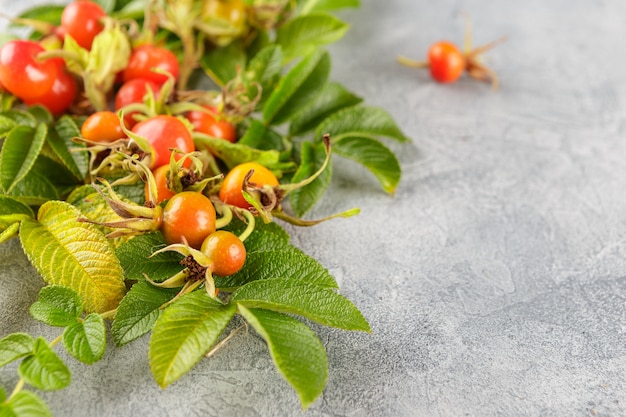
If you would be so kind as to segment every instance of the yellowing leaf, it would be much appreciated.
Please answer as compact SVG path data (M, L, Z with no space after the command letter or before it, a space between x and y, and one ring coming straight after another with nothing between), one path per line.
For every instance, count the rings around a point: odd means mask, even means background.
M68 197L66 201L79 209L83 216L92 221L101 223L117 221L123 219L117 214L116 214L103 197L95 191L92 185L85 185L75 189ZM127 235L122 237L108 239L108 243L112 245L113 248L117 248L121 244L129 240ZM111 229L98 225L97 228L104 234L111 232ZM130 200L123 199L125 202Z
M116 308L125 292L122 269L115 255L103 234L93 224L77 222L81 212L69 204L59 201L49 201L41 206L38 213L38 221L26 219L21 222L20 237L25 253L47 283L61 285L71 288L79 294L84 304L85 311L101 313Z

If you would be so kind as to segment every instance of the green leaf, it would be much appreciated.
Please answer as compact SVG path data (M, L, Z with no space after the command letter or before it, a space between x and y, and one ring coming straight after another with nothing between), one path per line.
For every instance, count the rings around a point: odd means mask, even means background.
M65 201L77 207L83 211L80 206L83 205L93 204L94 203L91 199L91 195L98 194L92 184L85 184L77 187L70 193Z
M334 141L338 141L343 136L385 137L396 140L400 142L405 142L409 140L401 131L389 113L380 108L368 106L353 106L336 112L324 120L318 127L315 134L316 138L321 138L325 133L329 133Z
M152 256L153 252L166 246L165 240L160 232L156 232L137 236L124 243L116 250L116 254L121 264L127 279L141 281L145 280L144 274L154 281L160 282L180 272L183 268L180 264L183 256L173 251L168 251Z
M328 377L328 362L324 346L311 329L299 321L289 316L272 311L257 309L248 309L239 305L239 311L262 338L266 341L271 356L276 367L286 380L292 385L299 397L303 408L308 408L323 391Z
M30 217L34 217L34 212L29 206L22 203L8 196L0 195L0 216L4 215L13 214L24 214Z
M10 110L4 111L0 114L14 121L16 125L32 127L34 129L38 124L37 119L30 113L28 111L16 109L12 109Z
M116 5L116 0L95 0L102 8L107 14L108 14L112 13L115 9Z
M317 10L318 11L323 10L328 11L333 10L337 10L343 8L356 8L360 6L360 0L318 0L313 10Z
M215 48L205 53L200 60L200 65L207 75L218 85L222 87L237 76L237 68L243 69L245 67L247 58L244 50L242 41L235 41L224 47L219 48Z
M8 196L0 195L0 231L3 231L13 224L20 221L25 218L33 218L34 214L32 210L29 206L18 201Z
M12 333L0 339L0 367L19 359L30 354L34 347L34 338L28 334L22 333Z
M65 6L59 5L53 5L47 4L44 5L33 7L23 12L18 16L21 18L28 19L32 19L49 23L58 26L61 22L61 17L64 7Z
M226 277L215 277L216 287L223 289L234 289L253 281L282 277L294 277L306 282L329 288L337 288L337 283L327 270L314 259L292 246L286 249L261 251L248 253L244 267L236 274Z
M23 248L31 262L47 283L61 285L71 288L77 292L83 301L85 311L102 313L116 308L126 290L121 266L106 239L93 224L81 222L77 220L81 215L79 210L67 203L59 201L50 201L40 207L37 221L27 219L22 221L20 235Z
M0 138L2 138L11 131L14 127L18 125L14 120L9 117L0 114Z
M337 41L342 38L350 26L333 15L324 13L315 13L300 16L290 20L278 28L277 33L276 42L283 48L284 54L284 61L289 62L298 57L305 56L313 52L320 47Z
M113 10L121 10L126 7L130 4L139 2L140 3L143 5L144 5L144 1L142 0L117 0L115 5L115 9ZM108 0L103 0L106 1Z
M83 311L82 302L78 294L70 288L57 285L50 285L42 288L39 293L39 297L37 301L31 305L30 310L31 316L36 319L51 326L64 327L76 323L78 318L81 316Z
M276 44L270 44L265 46L255 54L253 58L249 61L246 69L248 78L263 84L273 79L281 74L283 57L282 48Z
M140 281L133 285L129 291L122 300L117 311L111 328L114 341L119 347L138 338L151 331L162 311L160 307L175 297L178 291L177 289L171 289L159 288L152 285L145 281Z
M48 126L52 124L54 120L54 117L47 108L41 105L33 105L28 107L27 112L33 115L39 124L44 124Z
M232 318L236 310L234 305L225 305L209 296L206 291L200 290L184 296L167 308L157 320L152 333L149 350L150 367L157 383L164 388L178 379L195 365L218 339Z
M260 150L238 143L232 143L222 139L209 137L210 136L194 134L194 140L198 149L209 149L211 153L224 162L229 169L243 162L256 162L267 167L272 170L287 170L293 168L293 162L280 162L280 153L275 150Z
M15 103L19 99L11 94L5 91L6 92L0 92L0 111L5 111L11 109ZM3 46L5 43L18 38L14 36L9 34L0 34L0 46ZM0 133L0 139L5 137L5 132Z
M258 120L252 119L244 135L239 139L238 144L261 150L280 150L284 149L283 137L278 133Z
M254 38L250 40L246 48L246 53L248 57L248 62L254 58L256 54L260 52L264 48L272 45L273 41L270 37L270 33L266 30L261 30L256 32ZM249 3L249 0L244 0L244 1Z
M18 234L20 224L18 223L13 223L1 232L0 233L0 243L3 243L14 237L16 237Z
M2 387L0 385L0 410L2 410L2 403L4 403L6 399L6 393Z
M275 222L266 223L260 222L256 222L255 227L253 232L244 242L248 256L251 253L275 250L289 249L293 247L289 243L289 236L286 231ZM239 235L244 231L247 225L235 218L225 229Z
M31 172L36 172L39 174L43 175L62 193L64 189L73 189L79 181L77 179L67 168L53 159L41 154L36 160Z
M11 397L9 401L0 404L0 417L52 417L52 414L46 404L35 394L26 390L22 390Z
M244 305L249 308L261 308L286 313L299 315L324 325L349 330L371 331L369 325L361 313L348 299L331 289L304 282L295 278L281 278L253 281L241 287L233 294L231 301Z
M341 109L359 104L363 100L356 96L339 84L334 82L329 82L323 87L321 92L311 104L303 109L290 123L289 131L290 135L295 136L314 130L322 121L335 112Z
M19 126L15 128L8 134L6 138L0 154L0 182L5 192L10 193L13 187L19 182L24 179L31 169L40 153L46 138L48 129L45 124L39 124L36 129L31 128L27 126Z
M145 0L118 0L116 7L116 12L111 15L119 20L120 19L128 19L139 20L144 17L145 5Z
M326 168L316 179L306 186L296 189L289 195L289 199L292 209L297 216L301 216L314 206L317 201L322 197L330 185L332 177L332 164L329 164ZM326 156L325 148L323 143L313 144L309 142L303 142L301 150L301 163L293 177L291 182L296 183L310 177L321 168L325 160Z
M60 162L79 180L84 180L87 175L89 160L89 154L85 151L86 146L72 141L73 138L80 136L80 131L74 120L70 117L65 115L58 120L53 130L50 131L47 142Z
M65 364L49 346L46 340L40 337L36 339L32 354L26 357L20 364L18 370L20 376L29 384L39 389L48 391L61 389L69 385L71 377L70 372Z
M401 167L394 153L377 140L366 137L352 136L342 136L340 140L333 142L333 150L336 154L353 160L363 165L374 174L386 192L393 194L401 178Z
M330 72L330 58L328 53L318 50L301 61L290 70L280 81L267 100L263 108L263 117L267 124L280 124L295 116L299 111L310 103L320 91L327 80Z
M50 200L58 200L60 197L57 189L47 176L48 173L33 169L19 182L13 188L9 194L11 196L18 201L28 205L40 205Z
M246 81L250 84L249 91L249 95L252 99L257 93L256 89L251 86L255 83L259 83L263 94L259 106L263 103L276 84L280 78L282 70L283 55L280 45L272 44L260 50L248 64L246 71Z
M355 8L360 6L360 0L305 0L300 8L300 14L304 14L309 13L313 11L331 11L350 7Z
M71 324L64 330L63 337L63 342L66 349L71 355L80 361L87 364L92 364L101 359L105 352L106 340L106 330L103 319L98 313L91 313L85 317L82 321Z
M113 188L118 195L124 198L137 204L145 204L145 186L143 182L139 181L133 184L123 184L117 185ZM110 182L112 182L111 179L104 176Z

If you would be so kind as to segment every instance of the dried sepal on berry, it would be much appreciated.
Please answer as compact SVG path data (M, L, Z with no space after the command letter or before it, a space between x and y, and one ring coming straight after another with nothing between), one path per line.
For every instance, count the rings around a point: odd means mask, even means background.
M103 188L94 183L93 185L96 191L102 196L109 206L120 218L120 220L100 222L83 217L77 219L82 222L87 222L115 229L106 236L112 238L127 236L131 236L155 231L159 229L162 219L162 214L163 210L160 206L148 207L137 204L133 202L124 201L113 189L110 183L106 180L102 178L97 179L103 186Z

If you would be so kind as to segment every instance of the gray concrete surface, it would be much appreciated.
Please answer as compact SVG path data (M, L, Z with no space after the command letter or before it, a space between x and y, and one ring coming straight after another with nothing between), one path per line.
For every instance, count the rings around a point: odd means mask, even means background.
M313 217L357 206L363 208L360 216L307 229L289 229L295 244L327 266L340 282L342 293L354 301L373 325L372 336L315 328L328 350L330 377L324 395L303 415L328 417L437 416L626 416L626 123L626 2L619 0L486 1L364 0L361 9L341 14L353 26L344 40L332 48L333 77L364 97L369 104L388 108L414 143L393 148L400 152L405 176L394 198L382 194L369 174L340 158L335 159L335 182ZM303 416L296 395L274 370L262 341L253 333L237 336L210 360L204 360L186 377L162 392L152 380L147 364L147 337L120 349L110 346L103 361L89 367L71 361L74 381L67 390L43 394L56 416ZM509 40L487 55L485 61L500 74L502 86L496 94L486 85L466 79L447 87L430 82L427 74L401 67L393 61L398 53L421 57L431 43L444 37L461 42L464 12L472 16L477 45L507 35ZM0 333L24 330L53 337L58 332L33 322L26 311L42 283L14 241L0 247ZM9 388L15 383L14 368L0 370L0 384ZM2 1L5 13L30 4Z

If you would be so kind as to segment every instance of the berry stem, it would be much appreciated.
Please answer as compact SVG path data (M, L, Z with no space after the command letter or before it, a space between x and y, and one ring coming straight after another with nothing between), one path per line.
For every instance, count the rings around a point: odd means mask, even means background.
M217 220L215 225L216 229L220 229L228 225L232 220L233 216L231 208L225 204L214 204L216 211L222 216Z
M275 210L273 214L276 218L280 219L296 226L310 227L335 218L345 218L350 217L356 215L360 213L360 209L356 208L348 210L344 212L334 214L320 219L312 220L306 220L298 218L293 217L289 215L282 211Z
M401 55L396 58L397 62L405 66L415 68L427 68L430 66L428 62L424 61L420 61L414 60L404 56Z
M467 56L471 52L472 48L472 33L473 35L472 21L468 14L464 12L465 24L465 30L463 47L464 53Z
M16 384L16 385L8 398L8 400L9 400L19 393L24 387L25 383L24 379L22 378L20 378Z
M117 307L116 309L110 310L100 314L101 318L105 320L110 319L114 319L117 312Z
M255 226L255 218L253 214L249 211L244 209L242 209L237 212L240 213L246 218L247 222L247 226L245 230L238 236L239 238L242 242L246 240L254 230Z
M240 325L227 336L205 354L205 357L208 358L218 351L223 346L232 338L243 329L245 328L247 333L248 327L248 325L245 321L244 324Z
M295 190L303 187L313 182L326 168L330 162L331 150L331 139L329 134L325 134L323 137L323 141L325 153L325 159L319 169L309 177L297 183L286 184L278 186L283 192L282 197L286 196L291 192Z

